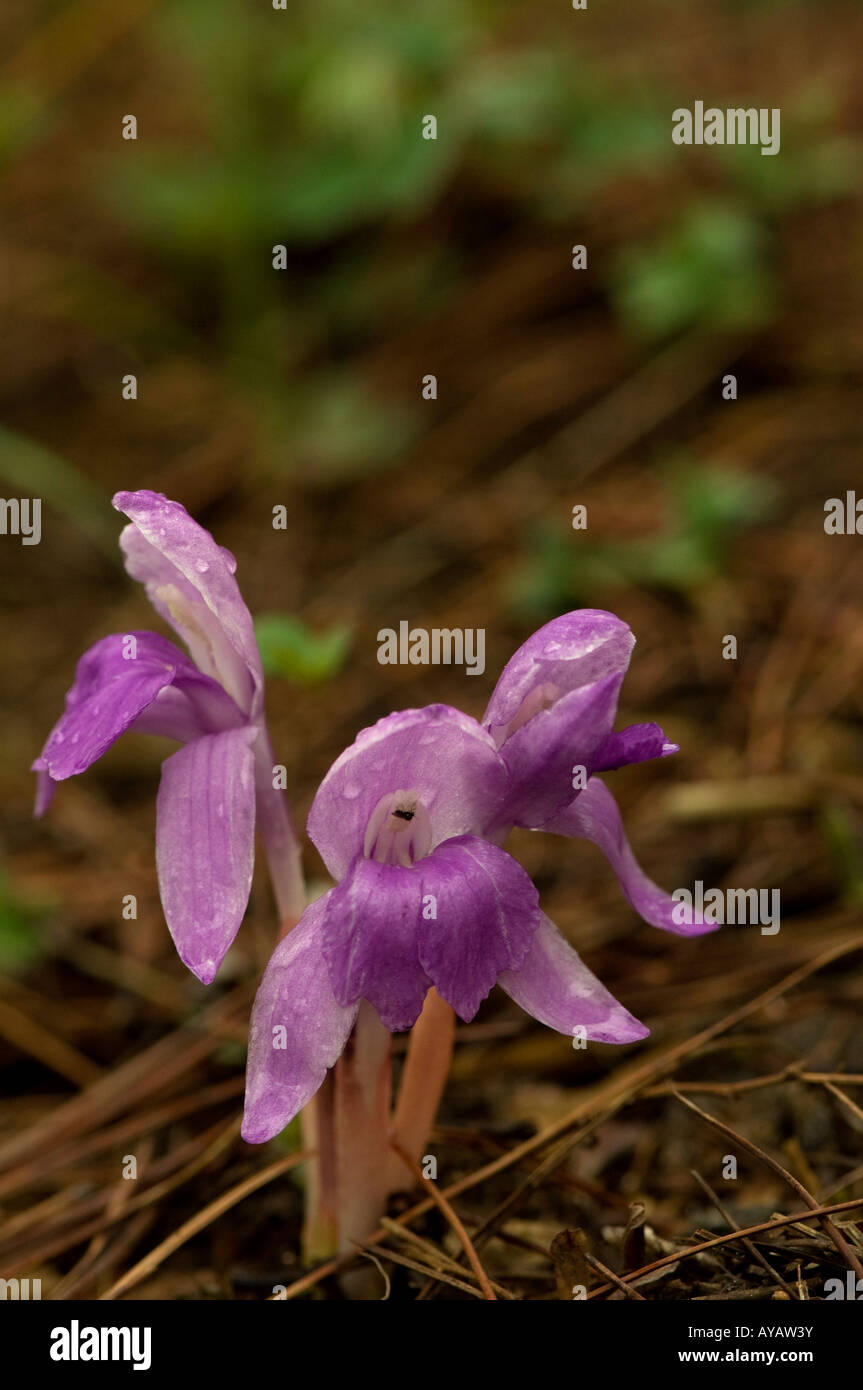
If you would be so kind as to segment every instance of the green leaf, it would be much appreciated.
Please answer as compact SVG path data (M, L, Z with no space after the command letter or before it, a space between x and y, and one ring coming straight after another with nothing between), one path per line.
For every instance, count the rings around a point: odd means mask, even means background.
M0 869L0 969L13 973L34 963L45 954L45 946L40 930L43 919L50 906L47 902L28 901L15 892L5 872Z
M833 855L845 901L854 904L863 903L863 840L859 816L847 805L835 804L824 807L820 817L822 833Z
M302 1146L302 1138L300 1117L298 1114L275 1138L275 1144L279 1151L286 1155L298 1152Z
M350 627L338 625L321 634L314 633L298 619L278 614L261 615L255 622L255 631L266 675L282 677L300 685L315 685L333 678L343 666L349 649L352 633Z
M689 206L672 229L652 246L629 247L616 259L610 291L624 323L635 336L652 340L664 338L698 325L716 329L753 328L766 321L773 306L775 293L774 278L768 266L764 232L758 220L740 207L716 201Z
M540 526L531 532L526 547L526 560L507 593L512 608L524 617L550 613L575 601L587 601L600 590L628 585L653 586L686 595L720 573L727 562L727 544L734 532L763 520L775 495L766 480L721 465L703 469L684 459L667 470L664 485L670 522L659 533L624 542L596 541Z

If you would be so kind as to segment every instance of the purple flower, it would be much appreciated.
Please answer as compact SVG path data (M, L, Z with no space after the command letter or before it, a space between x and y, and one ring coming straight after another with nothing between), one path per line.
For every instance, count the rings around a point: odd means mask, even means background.
M649 1032L601 985L541 910L536 889L525 872L500 846L512 825L534 826L594 840L610 860L630 901L647 920L672 931L695 933L705 927L680 928L672 918L673 901L641 873L626 842L615 802L594 772L677 751L654 724L612 732L618 694L634 641L626 625L611 614L586 609L549 623L517 651L502 673L482 723L441 704L394 714L363 731L331 768L313 801L307 829L337 885L307 909L298 926L276 947L258 992L252 1016L243 1135L255 1143L277 1134L316 1091L346 1045L361 999L369 1000L391 1032L412 1027L432 984L466 1022L497 981L531 1016L564 1033L616 1044L642 1039ZM586 788L573 790L573 766L585 768Z
M616 801L597 774L647 760L666 757L678 751L656 723L634 725L613 733L619 691L636 641L627 625L610 612L582 609L555 619L533 634L504 667L482 720L508 766L508 791L484 832L495 840L504 838L513 824L595 842L609 860L631 905L649 923L680 935L697 935L710 929L710 924L679 925L672 917L676 902L642 873L627 842ZM574 790L576 768L587 783L582 790Z
M151 604L185 642L192 659L166 638L146 630L103 637L80 658L64 712L32 767L38 773L37 816L46 812L56 783L87 769L128 729L176 738L183 746L163 763L157 806L156 856L161 897L166 919L181 958L204 983L211 983L238 929L248 901L252 876L256 812L268 856L277 871L276 892L282 906L297 900L298 851L283 797L273 787L271 749L264 719L262 668L251 617L234 578L235 560L179 504L150 491L116 493L112 504L131 519L119 538L129 575L143 583Z

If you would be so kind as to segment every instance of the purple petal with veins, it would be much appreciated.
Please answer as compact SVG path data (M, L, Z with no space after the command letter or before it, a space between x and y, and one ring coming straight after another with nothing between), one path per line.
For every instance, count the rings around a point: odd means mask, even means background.
M521 968L540 918L537 890L529 876L509 854L480 838L467 836L445 842L416 866L421 880L422 901L427 905L420 924L419 956L426 973L441 994L465 1022L470 1021L502 971Z
M299 849L283 795L272 784L273 757L264 720L262 668L251 618L235 580L235 560L178 504L155 492L117 492L113 504L131 519L120 537L129 573L143 582L155 608L187 642L192 659L164 637L145 631L114 635L98 642L80 659L64 712L32 766L37 775L36 815L42 815L51 802L55 782L86 770L126 729L171 737L185 746L165 761L158 801L157 856L163 908L181 955L200 978L210 982L239 925L249 896L255 820L259 820L265 852L273 863L273 888L282 918L297 918L303 902Z
M528 1013L540 1022L564 1034L574 1035L577 1028L583 1029L586 1039L617 1044L633 1042L647 1037L650 1031L625 1009L588 969L545 914L541 914L541 921L527 956L519 970L503 972L499 980L501 987Z
M499 750L510 775L509 791L497 810L493 828L516 824L530 828L539 827L572 800L574 768L591 769L596 752L606 741L615 717L621 676L615 673L562 695L550 708L539 711L507 737Z
M635 641L629 627L613 614L602 610L582 609L553 620L533 634L508 661L497 683L482 720L483 725L491 731L498 746L522 725L525 701L532 699L537 688L544 687L551 697L545 707L572 691L614 676L623 679Z
M358 857L345 877L328 895L322 923L323 952L327 962L334 994L341 1006L355 1005L365 997L376 1009L383 1023L393 1032L410 1028L420 1013L430 982L419 960L418 931L422 907L420 876L412 869Z
M194 670L187 658L169 641L147 631L104 637L85 653L78 662L74 682L66 697L66 709L49 736L38 762L41 769L48 771L54 780L62 780L83 771L95 761L133 724L164 688L170 686L181 671Z
M262 1143L278 1134L313 1096L346 1045L357 1011L357 1005L345 1006L336 1002L322 950L322 923L329 894L307 908L298 925L281 940L270 959L256 997L251 1020L242 1136L250 1143Z
M383 795L403 789L413 789L428 813L432 844L460 834L481 832L491 809L502 796L507 780L507 769L490 736L474 719L447 705L434 705L389 715L358 735L356 741L333 764L317 791L306 826L332 877L342 879L355 855L363 853L368 827Z
M263 684L261 663L251 617L236 582L234 558L178 504L155 492L117 492L112 504L129 517L131 524L123 530L120 540L129 574L144 585L153 608L182 636L200 670L218 680L249 717L260 716Z
M217 734L203 736L181 748L164 762L157 803L156 857L162 903L171 934L183 961L206 984L211 982L236 934L247 905L252 881L255 815L254 759L251 746L256 730L246 726Z
M602 850L617 876L623 893L638 914L651 924L681 936L697 936L716 929L717 924L710 922L682 924L675 921L673 913L679 903L644 874L637 862L626 837L619 809L612 794L599 778L591 778L586 787L569 806L546 823L542 829L551 833L590 840Z
M658 724L647 723L629 726L618 732L609 734L592 756L590 771L595 772L614 770L623 766L666 757L679 751L679 746L669 741Z

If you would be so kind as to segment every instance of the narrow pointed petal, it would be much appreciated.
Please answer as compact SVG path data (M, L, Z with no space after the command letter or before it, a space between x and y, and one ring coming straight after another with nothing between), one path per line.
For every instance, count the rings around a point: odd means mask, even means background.
M278 1134L314 1095L346 1045L359 1006L340 1006L333 995L328 969L321 950L321 930L328 894L308 907L297 926L277 945L263 976L252 1011L247 1067L243 1138L249 1143L262 1143Z
M247 905L252 880L255 803L252 743L256 730L245 727L199 738L169 757L163 765L157 804L156 856L161 898L167 922L181 959L206 985L211 982L236 934Z
M592 777L585 788L568 807L545 824L542 829L552 833L590 840L601 849L617 876L624 895L638 914L650 924L682 936L697 936L716 929L718 924L710 922L682 924L674 920L674 910L681 905L647 876L638 864L626 837L619 809L613 796L600 779Z
M592 756L591 772L609 771L628 765L669 756L679 751L679 746L669 741L660 726L654 722L629 726L615 733L609 734Z
M152 491L117 492L112 504L129 517L131 524L123 530L120 540L129 574L144 585L151 603L186 643L200 670L220 681L246 714L256 719L261 711L263 682L261 665L251 617L236 583L234 558L176 502Z
M353 745L336 760L317 791L306 828L334 879L342 879L354 857L362 852L367 826L383 793L406 789L415 790L429 813L433 844L464 833L481 832L494 805L500 800L507 780L507 769L487 732L473 719L450 706L435 705L391 714L359 734Z
M322 927L324 952L335 997L341 1005L351 1006L366 997L390 1031L401 1031L412 1027L421 1011L429 981L419 959L418 932L422 909L422 882L417 870L375 862L358 856L341 882L328 893Z
M422 902L426 905L420 925L420 959L426 973L444 998L466 1023L472 1018L502 971L521 967L540 919L537 888L519 864L507 853L482 839L466 836L440 844L429 857L419 861L413 871L421 876Z
M280 918L283 923L289 920L296 921L304 910L306 899L303 875L302 852L294 827L285 790L275 786L273 773L275 758L266 727L260 726L253 748L255 769L257 825Z
M527 957L519 970L503 972L498 982L520 1007L540 1022L563 1034L573 1035L577 1027L584 1028L588 1039L607 1043L622 1044L639 1040L649 1035L649 1030L625 1009L589 970L548 917L543 913L540 925L533 937Z
M62 780L83 771L99 758L175 678L179 668L191 667L187 657L165 639L148 632L116 634L101 639L79 659L73 685L66 697L66 709L52 731L37 762L37 770L46 770L54 781Z
M36 818L42 817L50 807L54 795L55 783L48 772L41 758L31 764L31 770L37 772L37 789L33 813Z

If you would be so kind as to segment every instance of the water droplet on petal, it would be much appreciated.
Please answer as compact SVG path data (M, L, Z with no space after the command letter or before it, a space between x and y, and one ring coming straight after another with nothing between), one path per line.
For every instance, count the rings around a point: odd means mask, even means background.
M544 649L544 655L549 656L559 652L562 644L557 641L552 641L547 643Z
M209 564L203 560L199 560L195 562L195 569L198 573L203 574L207 573L209 569Z
M58 744L64 743L64 735L61 731L57 731L54 736L54 741Z
M343 789L343 794L346 799L355 799L360 795L361 787L359 783L355 782L347 782Z

